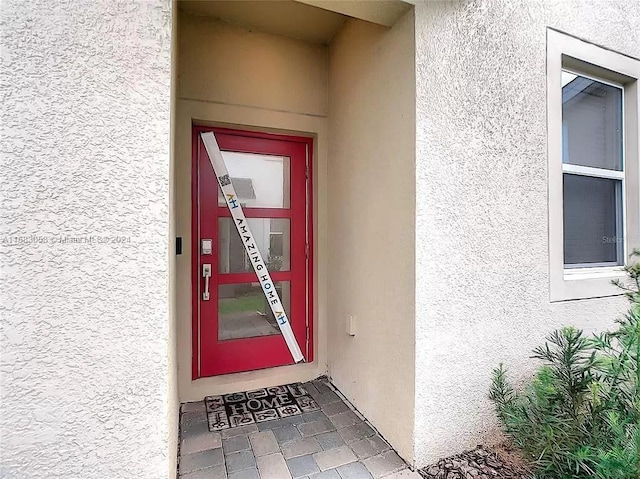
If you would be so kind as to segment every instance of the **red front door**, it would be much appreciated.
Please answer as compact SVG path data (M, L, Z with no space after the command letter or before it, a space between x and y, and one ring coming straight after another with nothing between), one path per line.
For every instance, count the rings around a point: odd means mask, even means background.
M193 126L193 253L193 378L266 368L290 364L294 362L271 311L218 186L217 179L200 136L201 132L214 132L239 200L251 230L287 313L292 329L306 360L311 362L311 249L310 186L311 139L205 127ZM212 273L207 285L202 271L207 269Z

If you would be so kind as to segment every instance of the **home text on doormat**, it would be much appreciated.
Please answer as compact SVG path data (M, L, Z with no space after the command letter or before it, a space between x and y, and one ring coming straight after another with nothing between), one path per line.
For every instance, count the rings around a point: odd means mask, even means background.
M235 393L218 396L207 396L205 400L209 430L215 431L297 415L307 412L319 410L319 406L307 392L301 383L266 388L245 392Z

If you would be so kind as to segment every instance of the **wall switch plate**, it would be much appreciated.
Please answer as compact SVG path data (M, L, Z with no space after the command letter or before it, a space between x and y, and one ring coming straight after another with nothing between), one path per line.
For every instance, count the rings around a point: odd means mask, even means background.
M355 336L356 332L356 316L352 315L348 315L346 319L346 333L350 336Z

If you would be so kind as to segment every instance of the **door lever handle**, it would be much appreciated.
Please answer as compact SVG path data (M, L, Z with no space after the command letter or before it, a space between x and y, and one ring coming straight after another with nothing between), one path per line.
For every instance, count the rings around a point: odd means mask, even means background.
M204 289L202 296L203 301L207 301L210 299L209 286L209 280L211 276L211 264L203 264L202 267L202 275L205 280Z

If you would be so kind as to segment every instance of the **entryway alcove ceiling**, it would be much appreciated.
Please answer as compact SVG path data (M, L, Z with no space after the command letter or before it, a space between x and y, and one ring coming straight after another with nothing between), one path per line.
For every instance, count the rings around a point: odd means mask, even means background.
M328 44L335 34L349 17L356 18L389 27L393 25L412 6L408 3L397 0L382 0L378 1L364 0L218 0L211 1L190 0L180 0L179 5L182 10L198 15L219 19L268 33L281 35L313 43Z

